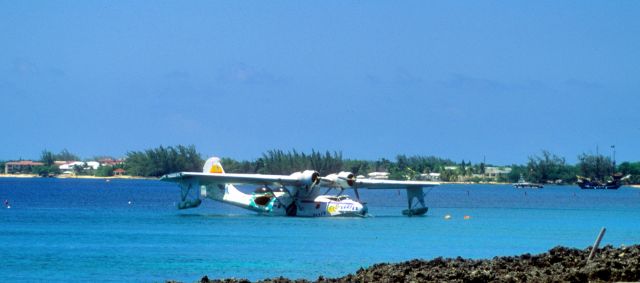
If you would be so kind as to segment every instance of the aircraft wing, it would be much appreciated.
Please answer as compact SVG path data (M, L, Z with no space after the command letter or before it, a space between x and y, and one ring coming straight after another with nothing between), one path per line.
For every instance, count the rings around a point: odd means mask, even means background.
M332 174L321 178L320 185L324 187L348 189L366 188L369 189L403 189L412 188L431 187L439 185L441 184L437 182L423 181L404 181L396 180L374 179L357 179L352 173L346 172L341 172L337 174Z
M165 175L161 177L161 181L179 182L184 179L191 178L198 179L199 183L204 185L209 184L246 184L269 185L299 186L303 186L304 182L298 177L285 175L246 174L226 173L223 174L213 173L188 172L178 172Z
M421 187L431 187L441 185L437 182L421 181L406 181L390 180L368 179L356 179L355 182L354 187L360 188L377 189L394 189L398 188Z
M369 179L358 179L354 177L352 173L346 172L341 172L337 174L332 174L321 179L321 186L333 188L350 189L354 189L357 198L359 199L358 189L362 188L371 189L405 189L407 193L407 201L408 209L401 211L405 215L411 216L416 215L422 215L427 212L427 208L425 204L423 188L426 187L431 187L439 185L439 182L419 181L407 181L391 180Z

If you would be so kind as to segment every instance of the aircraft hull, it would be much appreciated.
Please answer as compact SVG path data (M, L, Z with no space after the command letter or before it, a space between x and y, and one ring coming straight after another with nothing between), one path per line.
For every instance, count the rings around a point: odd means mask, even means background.
M310 194L306 198L293 201L289 195L283 192L246 194L241 192L231 185L224 186L214 186L207 189L203 196L211 199L243 208L254 211L261 215L278 216L321 217L364 217L368 210L366 206L359 202L352 200L345 196L319 196L315 194Z
M367 207L359 202L348 199L339 201L307 200L298 201L294 203L290 203L286 205L274 199L273 203L264 206L254 205L250 209L255 211L262 215L283 216L312 217L364 217L367 212Z
M262 210L257 212L261 215L270 216L284 216L307 217L365 217L367 213L367 207L359 203L340 203L334 202L330 203L326 202L316 202L310 201L308 202L302 202L295 205L295 213L293 213L282 206L275 205L271 210L267 211Z

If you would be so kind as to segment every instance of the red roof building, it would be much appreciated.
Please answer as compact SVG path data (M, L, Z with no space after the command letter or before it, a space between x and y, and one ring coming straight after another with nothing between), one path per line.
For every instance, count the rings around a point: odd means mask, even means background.
M21 161L14 161L5 163L5 174L26 173L31 173L31 170L33 166L43 166L44 164L45 163L31 161L29 160L23 160Z

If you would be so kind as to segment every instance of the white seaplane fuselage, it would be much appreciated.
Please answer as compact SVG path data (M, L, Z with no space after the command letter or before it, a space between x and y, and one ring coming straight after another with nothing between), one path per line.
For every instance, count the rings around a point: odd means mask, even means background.
M261 188L250 194L244 193L239 190L232 184L220 184L212 186L202 186L200 196L254 211L262 215L285 216L319 217L326 216L365 216L367 212L366 205L351 199L346 195L319 195L320 189L318 188L307 190L292 188L286 191L280 190L276 191L272 191L265 188ZM303 196L299 196L304 193L301 191L305 191Z

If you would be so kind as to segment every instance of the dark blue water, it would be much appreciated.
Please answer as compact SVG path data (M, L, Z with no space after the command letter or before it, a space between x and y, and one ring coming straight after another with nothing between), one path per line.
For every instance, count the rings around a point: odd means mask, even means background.
M0 276L5 281L118 281L147 282L173 279L190 282L202 276L248 278L254 280L283 275L288 277L314 279L320 275L338 277L378 262L396 262L417 258L452 257L459 256L477 258L543 252L557 245L584 248L592 244L601 227L608 227L602 244L627 245L640 243L640 190L627 187L614 191L583 191L576 187L550 186L537 190L517 190L505 185L444 185L430 190L426 197L430 210L425 217L403 217L400 212L406 202L404 193L396 190L382 191L361 191L361 197L368 202L371 218L308 218L262 217L247 211L207 200L200 208L183 211L174 208L180 192L173 184L144 180L122 180L24 179L0 178L0 200L9 199L12 208L0 208ZM452 215L450 220L443 219L446 214Z

